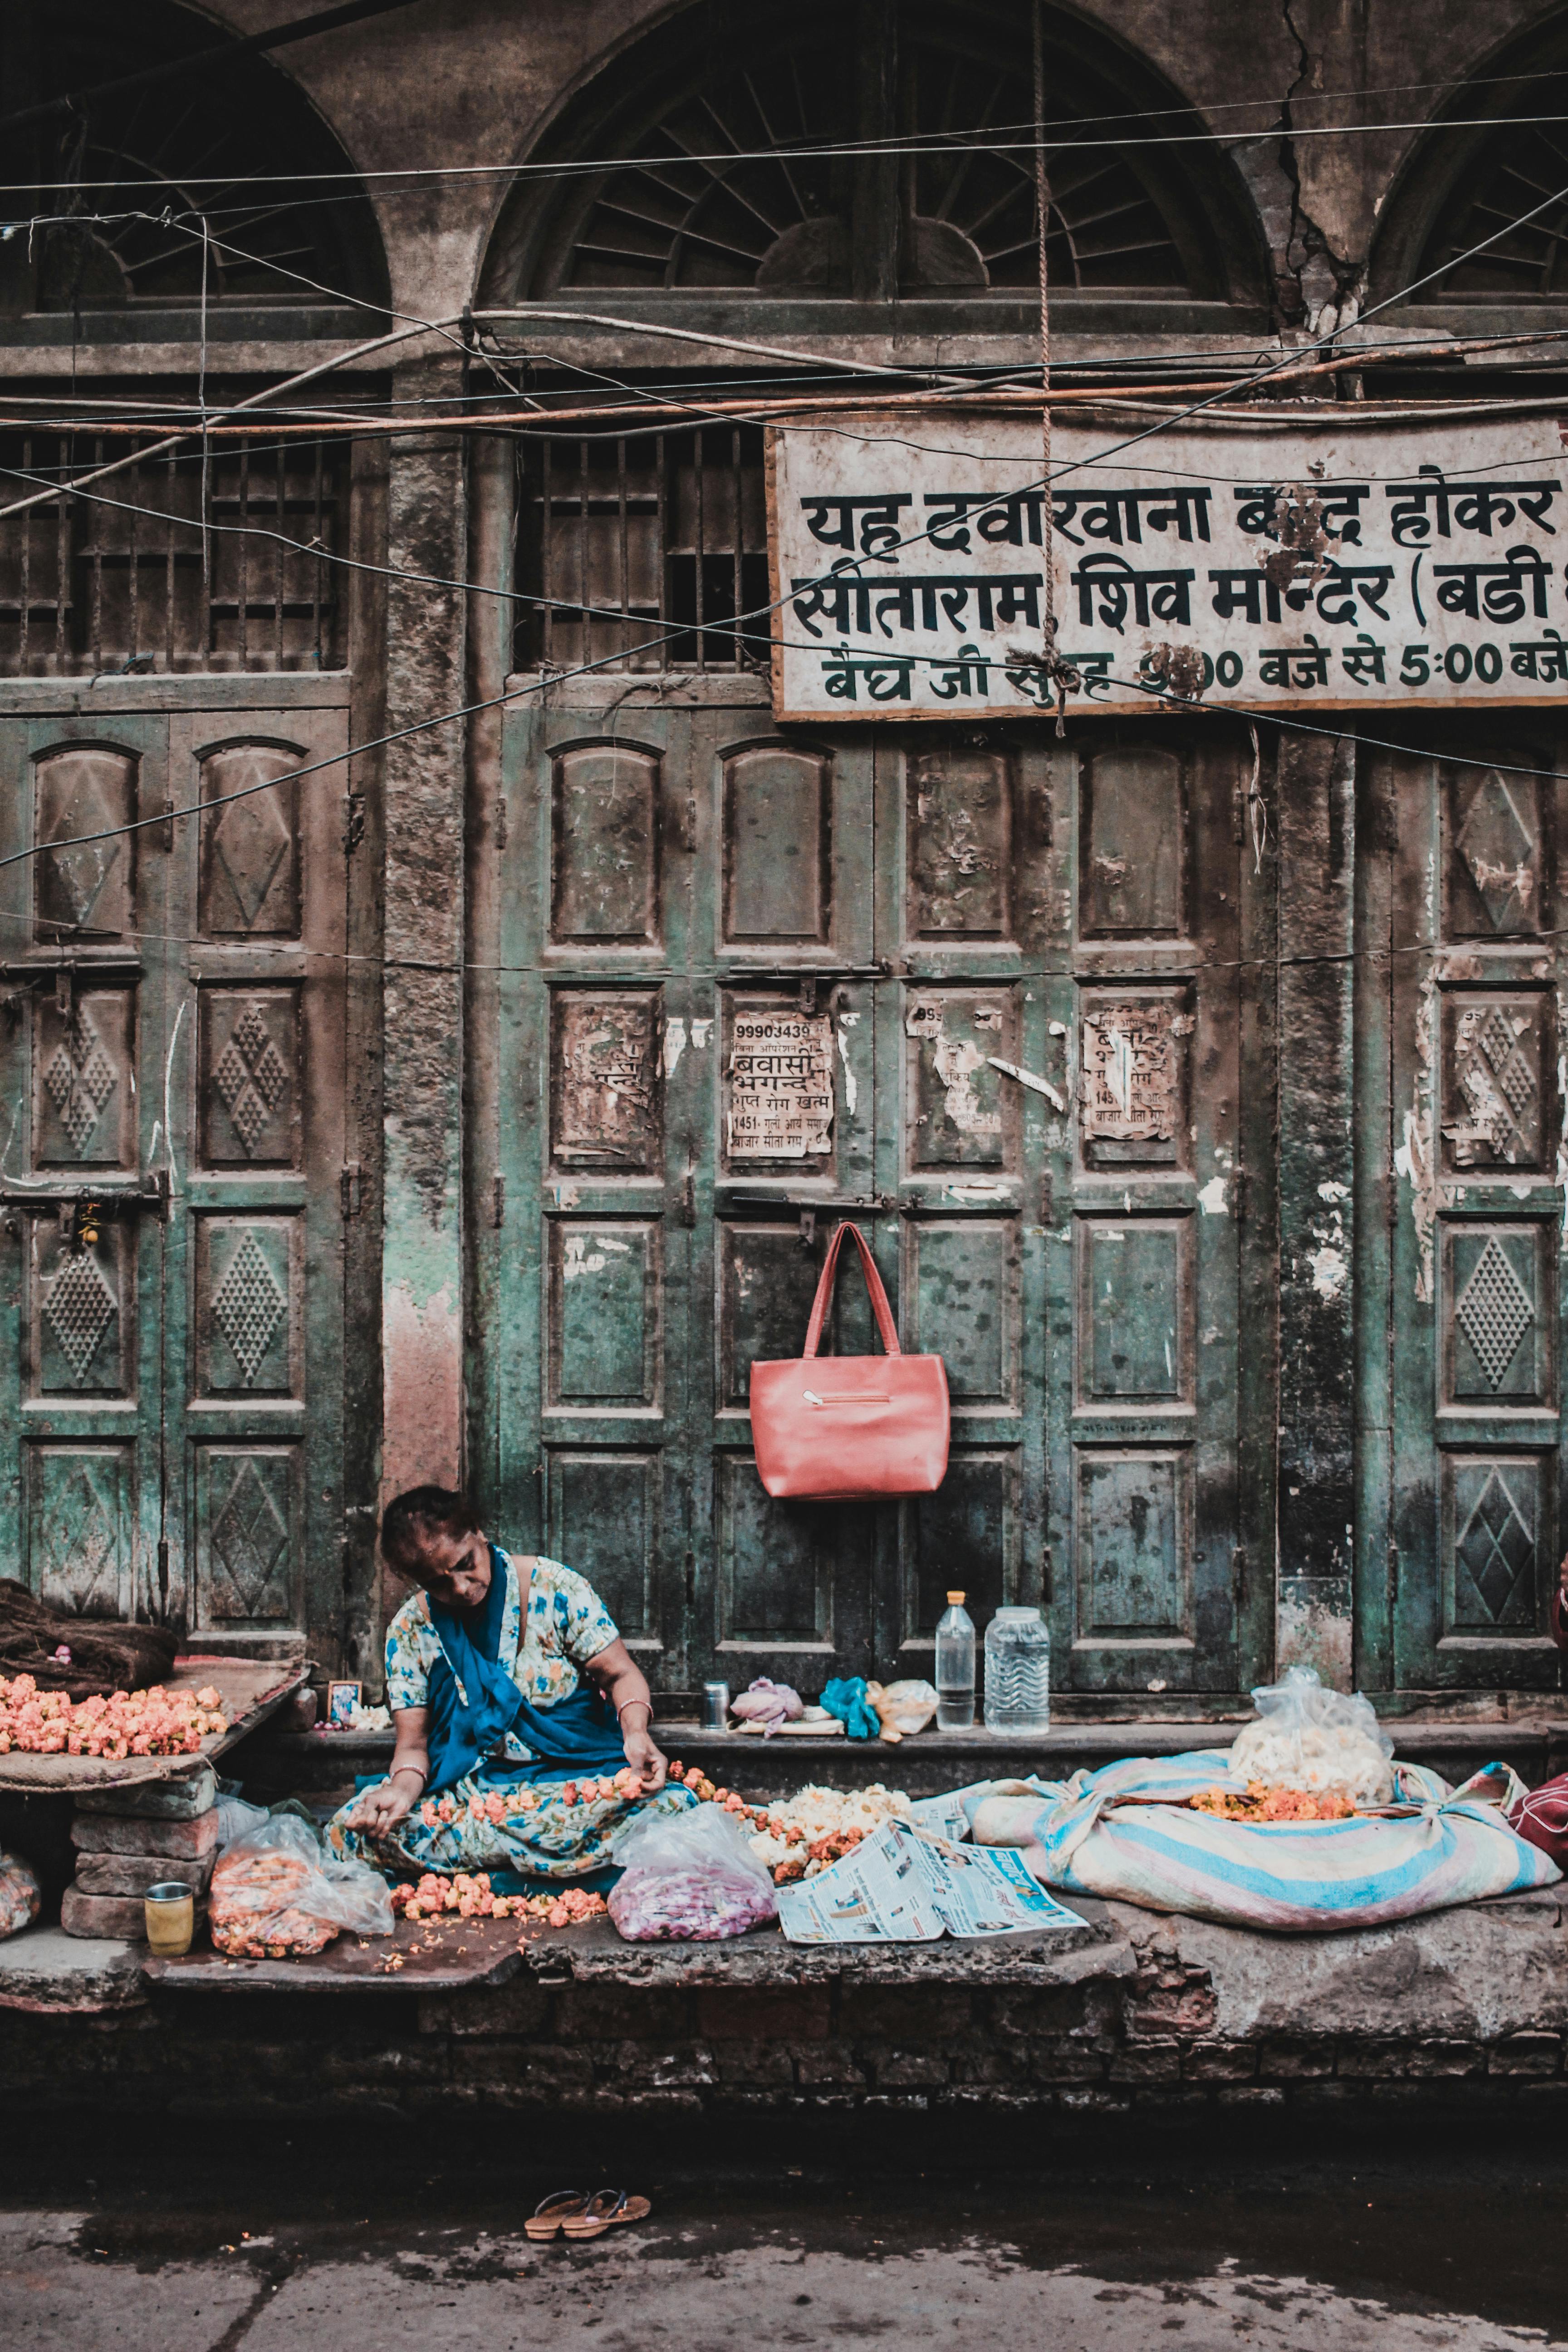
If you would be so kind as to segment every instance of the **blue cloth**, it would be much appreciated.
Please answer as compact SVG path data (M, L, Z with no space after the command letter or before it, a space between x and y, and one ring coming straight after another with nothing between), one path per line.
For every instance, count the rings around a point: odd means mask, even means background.
M532 1704L498 1662L506 1597L506 1562L492 1546L490 1583L485 1598L471 1611L454 1611L428 1596L429 1617L442 1646L428 1675L430 1795L449 1789L482 1766L487 1780L504 1783L564 1781L584 1771L616 1771L626 1760L616 1715L598 1692L587 1685L545 1707ZM521 1742L521 1755L508 1747Z
M829 1715L845 1723L847 1735L851 1739L865 1739L880 1737L882 1727L880 1719L868 1700L867 1681L862 1677L832 1680L823 1690L820 1703Z

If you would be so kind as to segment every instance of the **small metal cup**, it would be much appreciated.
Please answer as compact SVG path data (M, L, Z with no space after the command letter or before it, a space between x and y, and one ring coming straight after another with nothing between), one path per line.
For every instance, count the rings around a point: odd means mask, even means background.
M152 1953L158 1958L179 1958L189 1951L195 1934L195 1896L193 1887L181 1881L160 1882L146 1891L144 1904L147 1940Z
M731 1694L728 1683L717 1681L704 1683L702 1724L704 1728L727 1729Z

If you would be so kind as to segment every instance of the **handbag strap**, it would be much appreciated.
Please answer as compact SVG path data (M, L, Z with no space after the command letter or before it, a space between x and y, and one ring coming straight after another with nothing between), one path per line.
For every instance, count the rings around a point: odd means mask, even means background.
M807 1361L816 1357L822 1331L834 1288L841 1248L847 1235L852 1238L857 1247L885 1355L897 1358L901 1352L885 1288L868 1244L857 1225L846 1220L837 1225L829 1242L810 1316L804 1353Z

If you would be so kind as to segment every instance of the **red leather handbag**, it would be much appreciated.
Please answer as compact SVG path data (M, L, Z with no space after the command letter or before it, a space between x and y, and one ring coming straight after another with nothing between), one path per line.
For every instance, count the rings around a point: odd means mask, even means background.
M852 1222L838 1224L828 1244L800 1360L754 1362L750 1372L750 1406L756 1466L766 1491L773 1496L808 1500L871 1500L933 1492L946 1475L951 1409L944 1364L937 1355L904 1355L900 1350L884 1286L865 1238ZM879 1357L818 1357L818 1347L846 1235L856 1243L885 1354Z

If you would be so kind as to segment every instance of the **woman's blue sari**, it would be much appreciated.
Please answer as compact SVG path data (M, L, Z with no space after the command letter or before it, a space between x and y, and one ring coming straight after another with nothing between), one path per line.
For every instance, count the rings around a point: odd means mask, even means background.
M427 1596L428 1614L442 1648L428 1675L430 1794L438 1794L478 1770L494 1783L564 1781L588 1772L616 1772L626 1760L616 1715L601 1694L585 1682L566 1697L542 1707L529 1700L498 1662L507 1595L507 1560L493 1546L489 1591L476 1608L459 1612Z

